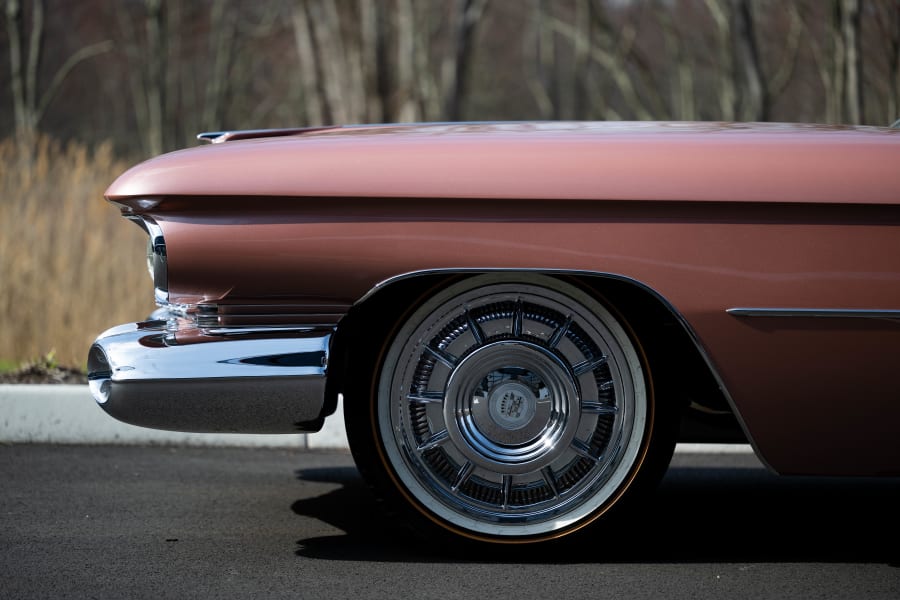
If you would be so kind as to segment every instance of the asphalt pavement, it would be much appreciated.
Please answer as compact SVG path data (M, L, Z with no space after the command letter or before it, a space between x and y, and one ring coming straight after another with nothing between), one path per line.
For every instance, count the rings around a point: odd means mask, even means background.
M812 598L900 598L900 552L896 543L900 529L900 480L782 478L769 474L751 454L677 454L670 471L640 519L567 544L527 549L502 546L462 554L411 536L381 516L346 452L250 448L208 448L21 444L0 447L0 598L441 598Z

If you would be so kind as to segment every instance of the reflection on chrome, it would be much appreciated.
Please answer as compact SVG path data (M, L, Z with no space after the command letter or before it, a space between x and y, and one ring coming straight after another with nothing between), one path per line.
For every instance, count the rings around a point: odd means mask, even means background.
M185 431L238 431L252 433L284 433L314 430L323 417L325 379L331 330L279 332L279 337L272 337L270 331L262 328L257 336L247 329L239 336L210 336L195 328L180 329L173 334L163 319L118 326L107 331L94 342L88 357L89 387L96 401L112 416L129 423L157 428Z
M138 225L148 236L146 258L148 271L154 284L154 295L157 305L162 306L168 303L168 285L167 254L165 242L161 227L151 218L146 216L133 216L126 216L131 221Z

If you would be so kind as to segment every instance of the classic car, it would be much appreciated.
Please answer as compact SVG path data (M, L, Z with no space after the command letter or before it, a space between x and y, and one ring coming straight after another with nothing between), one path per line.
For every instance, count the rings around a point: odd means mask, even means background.
M353 459L385 505L420 532L499 543L536 542L563 537L596 522L627 518L665 472L677 441L749 443L768 468L780 474L900 475L900 129L763 123L502 122L347 126L202 134L210 144L158 156L129 170L112 184L105 197L148 234L148 262L160 310L150 319L103 332L89 351L89 384L98 403L114 418L146 427L199 432L315 432L342 401Z

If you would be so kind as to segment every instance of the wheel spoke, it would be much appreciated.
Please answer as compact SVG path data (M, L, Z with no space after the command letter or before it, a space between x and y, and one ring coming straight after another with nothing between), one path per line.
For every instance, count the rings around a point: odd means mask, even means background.
M556 347L568 331L572 323L572 316L568 315L564 323L563 323L556 329L547 343L548 347L552 349Z
M522 336L524 313L521 299L516 301L516 303L513 318L512 332L514 337L518 338Z
M550 466L548 466L541 470L542 477L548 486L549 486L553 493L553 498L559 498L559 491L556 482L556 478Z
M425 350L445 365L452 369L456 367L459 359L455 356L443 350L429 346L425 346Z
M512 488L512 476L507 474L502 476L501 486L502 494L502 508L507 509L510 504Z
M449 438L449 432L445 429L431 435L431 436L422 442L417 447L417 451L422 452L432 449L446 442Z
M618 406L606 403L594 401L583 401L581 405L581 412L585 414L608 415L614 415L618 413Z
M416 394L412 393L407 395L407 400L416 404L442 404L444 400L444 396L442 392L430 391L420 393Z
M590 447L586 444L577 439L572 442L571 447L577 454L585 458L589 459L595 463L599 461L599 457L593 456L590 452Z
M584 361L574 366L573 367L573 371L576 377L592 371L605 364L608 360L606 356L602 356L596 359Z
M477 322L473 317L468 309L466 309L465 313L469 330L475 339L477 346L482 346L485 341L485 335L479 324Z
M457 473L455 480L451 488L452 491L456 492L466 481L474 471L474 465L470 462L466 462Z

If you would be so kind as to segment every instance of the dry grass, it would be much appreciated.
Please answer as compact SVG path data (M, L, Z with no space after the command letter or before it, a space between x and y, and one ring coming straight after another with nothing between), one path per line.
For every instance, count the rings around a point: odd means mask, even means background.
M110 145L102 145L92 150L80 144L63 145L43 137L38 143L29 169L12 140L0 141L0 361L25 362L53 352L61 365L83 366L90 343L99 333L115 324L142 319L153 309L152 286L144 265L145 237L139 228L121 218L117 209L102 200L103 191L128 165L114 158Z

